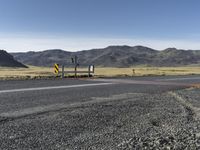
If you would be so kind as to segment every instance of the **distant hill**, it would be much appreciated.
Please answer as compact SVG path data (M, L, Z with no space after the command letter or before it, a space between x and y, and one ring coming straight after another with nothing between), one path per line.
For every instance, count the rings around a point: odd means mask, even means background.
M56 49L51 50L47 50L39 52L16 53L12 53L15 59L25 64L37 66L51 66L55 63L63 64L68 66L72 65L71 62L71 57L77 55L79 59L80 66L86 66L90 64L93 64L97 66L108 67L128 67L136 65L160 66L180 66L194 64L200 64L200 51L196 50L180 50L173 48L169 48L162 51L155 50L147 47L141 46L136 46L132 47L128 46L110 46L102 49L85 50L76 52L72 52Z
M19 62L14 59L12 55L8 54L6 51L2 50L0 50L0 67L21 67L26 68L28 67Z

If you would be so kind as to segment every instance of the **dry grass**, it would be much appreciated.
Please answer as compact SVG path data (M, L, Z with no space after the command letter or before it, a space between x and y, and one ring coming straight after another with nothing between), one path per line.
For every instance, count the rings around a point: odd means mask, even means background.
M122 75L126 76L140 76L157 75L185 75L196 74L200 74L200 67L137 67L133 68L96 68L95 73L95 75L106 76L118 76Z
M196 74L200 74L200 67L137 67L133 68L95 68L95 75L98 76L139 76L158 75L183 75ZM39 67L29 66L29 68L5 68L1 67L0 70L0 78L23 78L27 77L32 78L39 76L55 76L55 74L53 72L53 68L43 67ZM83 69L84 68L80 69L78 70L87 70L87 68ZM74 70L71 68L67 68L67 70ZM133 71L134 68L134 73Z
M39 67L29 66L29 68L10 68L0 67L0 78L8 78L23 77L27 77L44 76L51 76L55 74L53 74L53 70L52 68L44 67Z

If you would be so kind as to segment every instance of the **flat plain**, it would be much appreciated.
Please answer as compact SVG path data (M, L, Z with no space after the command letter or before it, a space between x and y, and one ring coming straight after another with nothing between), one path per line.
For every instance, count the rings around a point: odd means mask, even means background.
M200 74L200 67L196 66L197 67L191 66L193 67L187 66L189 67L142 67L122 68L112 68L106 67L108 68L96 67L95 69L95 73L94 75L98 77L105 77L124 76L151 76L156 75L160 76L173 75L195 75ZM29 78L40 77L55 76L53 67L41 67L29 66L29 68L8 68L0 67L0 78L3 79L10 78L8 79L15 78ZM87 70L87 68L78 68L78 70ZM65 70L75 70L72 68L65 68Z

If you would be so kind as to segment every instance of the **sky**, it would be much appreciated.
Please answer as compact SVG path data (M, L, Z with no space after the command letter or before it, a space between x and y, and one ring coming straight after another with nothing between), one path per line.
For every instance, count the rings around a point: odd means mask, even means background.
M95 48L102 48L111 45L131 45L129 46L141 45L160 50L170 47L175 47L181 49L191 49L200 50L200 0L0 0L0 48L11 52L33 51L37 51L49 49L62 49L72 51L85 50Z

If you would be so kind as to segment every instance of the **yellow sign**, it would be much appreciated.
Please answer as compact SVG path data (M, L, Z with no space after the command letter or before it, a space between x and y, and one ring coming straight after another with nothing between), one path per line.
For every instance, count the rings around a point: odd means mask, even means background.
M57 74L59 73L59 64L55 64L54 67L54 73Z

